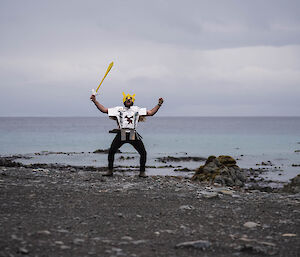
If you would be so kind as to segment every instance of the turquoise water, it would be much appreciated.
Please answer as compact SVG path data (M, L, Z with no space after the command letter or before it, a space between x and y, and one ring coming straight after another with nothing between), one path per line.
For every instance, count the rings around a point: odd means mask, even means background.
M300 149L300 117L177 117L148 117L146 122L139 123L138 130L142 136L148 155L148 165L155 164L155 158L167 155L183 156L188 155L208 157L210 155L231 155L238 159L240 167L257 167L257 163L270 160L275 166L279 165L284 172L278 172L280 179L286 179L300 172L298 167L292 167L292 164L300 164L300 154L294 151ZM103 117L73 118L75 117L59 118L0 118L0 155L33 153L43 151L88 152L98 149L108 149L115 134L109 134L108 131L116 127L115 121ZM97 155L97 160L93 157L83 156L74 158L74 160L60 160L63 162L91 164L106 163L106 155ZM120 150L127 152L135 152L131 145L124 145ZM200 163L186 163L185 166L196 168ZM61 157L52 155L53 162ZM116 164L122 164L121 161L116 160Z

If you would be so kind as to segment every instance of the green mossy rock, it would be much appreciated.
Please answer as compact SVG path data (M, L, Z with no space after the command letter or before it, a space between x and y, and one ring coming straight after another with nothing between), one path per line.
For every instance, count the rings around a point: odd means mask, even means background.
M246 176L243 171L243 170L239 168L236 164L236 160L230 156L222 155L218 157L214 156L209 156L204 165L200 166L196 171L192 179L193 180L203 181L208 182L214 183L215 182L220 184L224 186L239 186L239 187L243 186L246 180Z
M292 179L290 183L284 186L283 191L289 193L300 193L300 174L297 175L297 176Z
M230 156L220 155L222 156L220 156L217 158L220 163L226 166L231 166L236 165L236 160Z

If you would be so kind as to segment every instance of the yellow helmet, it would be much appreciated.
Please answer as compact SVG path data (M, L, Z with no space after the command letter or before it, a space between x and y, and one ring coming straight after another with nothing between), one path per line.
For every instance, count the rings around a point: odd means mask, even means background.
M123 94L123 104L125 102L128 97L130 97L133 103L134 103L135 99L135 94L131 95L129 94L125 95L124 91L122 94Z

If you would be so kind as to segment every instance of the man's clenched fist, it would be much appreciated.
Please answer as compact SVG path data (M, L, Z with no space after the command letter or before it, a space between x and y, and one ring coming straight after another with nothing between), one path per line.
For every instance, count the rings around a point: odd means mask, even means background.
M90 98L92 102L93 100L93 102L97 100L96 99L95 95L92 94Z
M162 105L164 101L163 98L159 98L158 103L159 107L160 106Z

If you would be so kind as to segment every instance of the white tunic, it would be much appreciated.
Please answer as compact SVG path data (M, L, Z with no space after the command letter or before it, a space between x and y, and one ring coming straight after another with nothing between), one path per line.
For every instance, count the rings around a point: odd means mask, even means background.
M137 106L132 106L128 108L126 107L119 106L112 108L108 108L108 116L114 118L112 117L117 117L118 124L121 129L136 129L137 124L139 120L139 116L145 116L147 113L146 108L141 108Z

